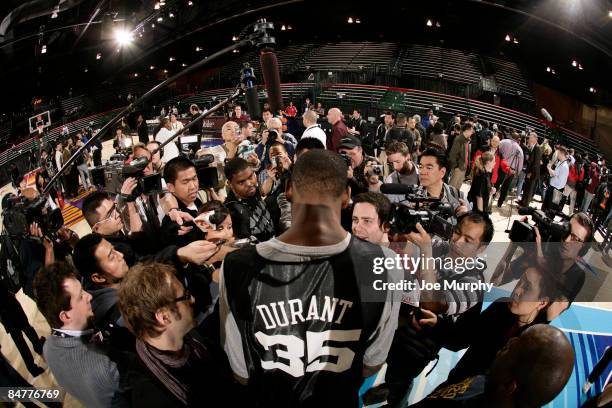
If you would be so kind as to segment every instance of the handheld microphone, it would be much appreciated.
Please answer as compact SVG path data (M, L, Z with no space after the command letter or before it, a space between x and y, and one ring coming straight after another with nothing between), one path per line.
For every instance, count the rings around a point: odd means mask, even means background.
M542 108L541 111L542 116L547 120L547 121L552 122L553 119L549 112L544 108Z
M282 96L280 82L280 75L278 61L275 52L269 48L263 48L260 53L260 61L262 73L268 95L268 101L271 110L275 113L283 108Z
M416 186L405 184L389 183L385 183L380 186L380 192L384 194L395 194L400 195L413 194L419 188Z
M256 79L255 77L253 68L246 62L242 70L241 80L244 85L246 89L245 93L245 97L248 111L252 119L261 119L261 115L258 96L257 89L254 84Z

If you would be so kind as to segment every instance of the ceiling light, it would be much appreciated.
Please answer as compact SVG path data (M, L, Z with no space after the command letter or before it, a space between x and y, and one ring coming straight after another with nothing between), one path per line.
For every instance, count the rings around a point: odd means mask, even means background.
M232 41L236 41L239 39L235 36L232 36Z
M150 68L150 70L154 70L155 68L155 66L151 65Z
M180 64L183 66L181 67L187 67L187 64L185 63Z
M583 70L583 66L580 64L578 64L578 68L579 70Z
M547 72L551 72L551 68L549 67L547 67L546 70Z
M42 45L41 50L41 54L45 54L47 52L47 48L46 45Z
M231 52L236 53L240 52L236 49L235 49Z
M155 23L152 23L151 26L153 28L155 28Z
M514 44L519 44L519 42L517 38L514 38L513 40Z
M608 15L608 17L612 18L612 10L609 10Z
M115 33L115 38L117 42L120 47L130 44L133 40L133 35L134 34L129 31L125 30L117 30Z
M571 65L574 67L577 67L578 64L576 60L573 60Z
M196 45L195 51L197 52L199 52L203 49L201 47L197 46Z
M359 18L356 18L355 21L356 24L360 24L361 22Z
M288 25L287 28L287 30L292 30L292 25Z
M281 31L285 31L286 30L286 26L283 24L281 27Z
M170 18L174 18L175 17L174 13L170 12L169 15Z
M163 21L163 17L161 16L160 15L157 19L157 22L162 22Z
M353 18L352 17L348 17L347 23L348 22L350 24L354 23L353 22Z
M155 10L159 10L160 6L159 2L157 2L156 4L155 2L154 8Z
M171 62L175 60L175 58L173 57L169 57L169 61Z
M164 73L168 73L168 70L166 69L163 70Z
M597 92L595 88L594 87L590 87L589 90L589 92L594 93L596 93Z
M54 11L51 16L52 19L54 19L58 17L58 13Z
M428 19L426 23L427 26L429 27L433 26L432 20Z
M165 0L160 0L159 2L160 6L163 6L161 7L165 6L166 2Z
M102 56L102 55L101 53L97 53L96 56L96 60L100 60Z
M187 4L189 6L193 6L194 2L193 4L193 1L189 0Z
M84 69L85 74L86 73L88 72L88 68L86 66Z
M435 25L437 28L440 28L441 26L440 22L436 22Z
M508 33L505 37L505 41L509 42L511 41L511 37Z
M138 73L134 73L133 75L134 77L138 77L140 75Z
M557 72L553 69L552 68L551 72L554 76L556 73Z

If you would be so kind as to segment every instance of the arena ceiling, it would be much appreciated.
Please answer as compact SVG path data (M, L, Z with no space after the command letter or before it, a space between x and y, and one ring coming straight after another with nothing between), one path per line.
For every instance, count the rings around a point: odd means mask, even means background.
M610 0L452 0L365 2L306 0L266 1L208 0L34 0L29 1L3 0L0 4L0 80L12 98L2 98L0 109L4 111L29 101L34 96L48 97L66 94L71 87L77 92L108 82L119 83L138 71L143 77L159 75L165 69L174 72L229 44L243 27L261 17L275 22L293 26L291 31L276 31L278 45L334 41L378 41L437 45L514 59L523 65L531 79L592 104L609 103L612 85L612 5ZM133 44L120 48L116 40L117 30L132 32ZM348 17L360 20L360 24L348 24ZM546 67L554 67L555 75L547 71ZM575 60L582 68L571 66Z

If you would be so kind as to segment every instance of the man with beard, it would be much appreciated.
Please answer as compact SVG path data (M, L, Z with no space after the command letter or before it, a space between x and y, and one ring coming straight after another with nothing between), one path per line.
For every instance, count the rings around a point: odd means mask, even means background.
M138 407L230 406L242 406L234 400L237 394L232 388L233 382L227 361L220 350L211 343L200 337L193 329L196 323L193 307L194 299L191 293L175 276L177 272L172 266L158 263L136 265L119 288L119 307L129 329L136 338L136 355L131 362L127 378L131 394L131 406Z

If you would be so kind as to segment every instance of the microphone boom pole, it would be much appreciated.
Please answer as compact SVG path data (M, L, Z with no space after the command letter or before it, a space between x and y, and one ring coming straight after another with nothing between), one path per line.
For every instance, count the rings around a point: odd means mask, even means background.
M275 42L274 38L269 36L267 30L273 29L273 23L268 23L263 19L252 25L255 27L254 32L247 37L219 51L186 68L152 88L148 92L126 107L112 119L103 126L97 134L90 139L73 154L51 179L41 194L47 194L57 180L85 149L107 132L111 128L118 123L121 118L132 111L138 105L145 102L169 84L186 75L195 71L216 59L234 50L249 44L253 44L259 46L262 44ZM221 102L227 103L232 100L230 95L228 99ZM212 111L212 109L201 115L201 118L206 117L205 114ZM241 91L236 91L239 93L234 98L238 96ZM190 123L190 125L194 123L197 119Z

